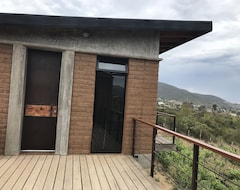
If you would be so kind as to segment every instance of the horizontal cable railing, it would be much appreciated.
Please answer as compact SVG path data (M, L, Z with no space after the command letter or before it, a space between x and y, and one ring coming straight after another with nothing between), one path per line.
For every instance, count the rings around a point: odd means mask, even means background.
M165 128L155 124L146 121L142 119L134 118L133 119L134 123L133 130L133 140L132 151L132 155L135 156L135 145L136 135L135 137L136 131L136 122L139 122L153 128L152 150L151 171L151 176L153 176L154 166L155 143L155 138L158 130L162 131L166 133L190 143L193 144L193 154L192 161L193 159L192 168L192 190L196 190L198 185L198 165L202 163L199 162L199 147L203 148L229 159L240 163L240 155L235 154L216 147L206 143L198 139L187 136L171 130Z
M159 117L163 116L164 117L172 118L173 119L172 130L172 131L176 131L176 115L163 112L157 112L156 119L156 123L158 126L159 122L158 124L159 120ZM175 144L175 137L173 134L172 139L172 144Z

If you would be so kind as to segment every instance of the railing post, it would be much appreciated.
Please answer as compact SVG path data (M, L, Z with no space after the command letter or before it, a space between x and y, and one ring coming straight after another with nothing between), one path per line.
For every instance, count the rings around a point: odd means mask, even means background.
M174 116L173 119L173 131L176 132L176 116ZM175 136L173 136L172 141L173 139L173 144L175 144Z
M135 140L136 126L136 121L137 120L133 119L133 132L132 145L132 156L135 157Z
M158 125L158 123L159 115L157 111L156 118L156 125Z
M198 170L199 154L199 146L195 144L194 143L193 154L193 158L192 173L192 190L197 190L198 176Z
M153 128L152 141L152 148L151 163L151 169L150 173L151 177L154 177L154 169L155 155L155 142L157 141L155 141L157 133L157 129L155 128Z

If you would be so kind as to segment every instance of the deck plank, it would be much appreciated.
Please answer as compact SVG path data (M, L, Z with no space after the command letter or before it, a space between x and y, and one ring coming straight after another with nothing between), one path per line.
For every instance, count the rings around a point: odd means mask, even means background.
M12 157L8 156L2 156L1 160L0 161L0 168Z
M63 189L72 189L73 187L73 182L72 178L73 174L73 159L72 155L68 155L70 156L67 156L66 169L65 174L64 185Z
M111 190L111 189L108 182L107 178L105 174L102 166L99 159L99 156L95 155L93 156L91 157L93 157L93 161L96 168L97 176L98 176L101 187L104 190Z
M35 155L37 156L32 156L30 160L26 159L25 158L23 162L25 162L26 166L24 170L18 180L15 184L12 189L14 190L18 190L23 188L24 185L32 171L39 158L39 155Z
M81 174L80 160L79 155L74 155L73 158L73 190L77 190L77 189L81 190L82 188L82 181L81 176L82 172Z
M109 166L104 157L104 155L99 155L98 157L104 172L108 181L109 185L111 189L115 189L119 190L120 189L112 173L110 168L109 167Z
M22 173L27 166L26 162L23 160L20 165L19 165L17 169L11 176L2 188L3 190L7 189L6 190L12 189L18 179L22 174ZM28 156L28 159L27 156L24 158L28 160L31 159L31 156Z
M54 189L59 190L59 189L63 189L64 180L65 174L66 162L66 158L68 157L64 156L61 156L60 158L58 167L56 176L54 186L53 190Z
M99 182L97 174L95 168L92 158L92 156L88 155L87 154L86 159L88 165L89 175L92 187L92 189L101 189L101 186Z
M49 172L48 173L47 178L45 182L44 187L44 188L42 189L47 190L53 189L54 184L57 170L59 162L60 156L56 155L53 158L50 168Z
M82 175L82 185L83 189L90 190L92 189L90 178L87 164L86 157L85 155L81 155L80 158L81 167Z
M33 190L42 190L44 186L49 170L53 159L53 156L52 155L48 155L45 160L40 172L33 188Z
M0 189L2 189L4 185L13 174L24 159L24 156L20 156L15 160L14 164L11 165L1 177L0 180Z
M131 179L126 170L123 166L124 166L124 164L119 162L117 158L121 155L117 155L119 156L115 156L111 157L113 162L119 173L122 177L122 178L126 184L129 189L133 190L137 190L137 189L134 182Z
M125 163L126 162L123 158L126 156L118 156L116 160L119 162L116 164L122 165L122 166L124 170L128 175L129 179L131 179L131 180L139 190L143 190L148 189L143 185L142 180L142 179L137 176L132 170L131 167L133 166L130 166Z
M117 180L118 185L120 188L121 189L130 189L127 186L127 185L117 169L112 160L112 157L114 156L110 155L106 156L105 154L104 158L105 157L107 163L108 163L110 170L111 168L112 173L115 178L116 182Z
M132 171L137 175L135 176L139 176L144 185L147 189L159 189L159 186L158 186L156 181L148 174L147 173L145 170L143 170L142 166L135 160L134 159L132 156L126 156L125 158L124 156L125 163L131 166Z
M146 190L160 189L159 184L152 178L149 175L133 157L120 154L93 154L91 155L70 155L66 156L50 155L24 155L7 157L3 157L0 161L0 189L6 190L10 189L39 190L48 189L46 190L55 189L81 189L88 190L103 189L101 190L120 189L141 190L148 189Z
M42 155L40 156L38 161L33 169L33 170L31 174L25 184L23 188L23 190L32 190L35 183L41 170L46 158L46 155Z
M0 177L3 175L14 162L17 158L17 156L14 156L10 158L7 158L3 164L0 169Z

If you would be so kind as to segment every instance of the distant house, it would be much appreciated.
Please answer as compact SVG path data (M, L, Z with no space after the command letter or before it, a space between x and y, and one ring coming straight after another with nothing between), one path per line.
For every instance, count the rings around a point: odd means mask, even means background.
M213 23L201 21L138 20L132 19L116 19L49 16L16 14L0 14L0 140L0 154L11 155L17 155L22 152L53 152L60 155L72 154L105 153L115 153L130 154L132 146L132 117L142 118L151 122L155 122L159 58L160 54L211 31ZM136 147L136 151L144 153L151 151L151 141L152 129L141 131L137 136L141 143Z
M158 106L164 106L165 105L164 102L158 101Z

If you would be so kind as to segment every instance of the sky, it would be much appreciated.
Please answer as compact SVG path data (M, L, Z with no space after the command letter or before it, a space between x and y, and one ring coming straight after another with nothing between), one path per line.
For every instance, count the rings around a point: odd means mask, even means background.
M240 103L240 89L239 85L240 79L240 11L239 0L120 0L94 0L7 0L1 0L0 5L0 12L5 13L14 13L37 14L67 16L94 17L123 18L144 19L173 20L180 20L213 21L213 31L207 34L162 54L159 57L164 59L160 62L159 77L159 81L164 82L189 91L198 93L215 95L233 103Z

